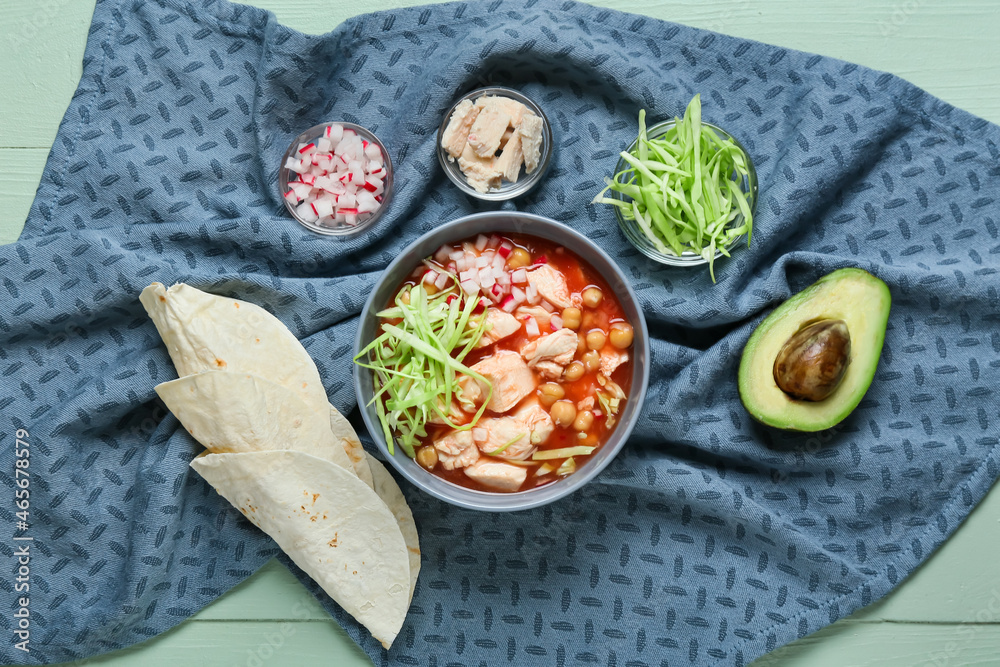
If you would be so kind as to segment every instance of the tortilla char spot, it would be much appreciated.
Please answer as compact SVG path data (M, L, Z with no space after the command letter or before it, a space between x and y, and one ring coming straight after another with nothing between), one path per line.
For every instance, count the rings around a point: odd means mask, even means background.
M331 547L334 548L338 547L338 533L335 532L334 538L327 544Z
M238 309L240 308L240 304L238 302L234 302L234 306Z
M259 338L255 338L255 342L258 343L260 343L260 339Z
M228 364L223 360L217 358L215 361L216 366L219 368L225 368Z
M313 515L310 519L311 522L316 522L318 518L318 516Z
M162 295L159 295L159 299L161 302L165 302L166 301L166 297Z
M314 505L316 501L320 496L320 494L316 493L314 494L312 494L312 501Z

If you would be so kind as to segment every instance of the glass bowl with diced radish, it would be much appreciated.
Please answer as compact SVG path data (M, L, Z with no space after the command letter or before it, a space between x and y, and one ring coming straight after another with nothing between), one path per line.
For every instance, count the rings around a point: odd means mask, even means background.
M554 145L550 123L540 106L527 96L514 89L503 87L484 87L470 92L458 99L444 116L437 137L437 156L442 168L449 179L466 194L486 201L503 201L523 195L535 187L542 179L551 159Z
M279 186L286 208L295 220L311 231L328 236L353 236L371 227L388 209L392 197L393 171L391 159L384 145L375 134L365 128L351 122L332 122L315 126L305 131L294 140L284 155L279 172Z
M619 266L588 238L550 219L522 213L498 211L467 216L438 227L411 244L384 272L362 311L355 347L355 391L372 438L393 466L418 487L451 504L488 511L520 510L549 503L580 488L607 466L622 448L639 414L648 381L649 341L640 304Z

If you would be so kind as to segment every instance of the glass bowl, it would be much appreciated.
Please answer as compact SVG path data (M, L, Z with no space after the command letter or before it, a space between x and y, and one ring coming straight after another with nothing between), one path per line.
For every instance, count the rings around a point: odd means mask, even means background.
M493 86L476 89L457 99L445 115L437 133L437 146L436 150L439 162L447 177L464 193L482 200L491 201L505 201L525 194L540 182L549 164L553 150L553 141L550 123L543 111L533 100L516 90L510 88ZM534 172L527 174L522 170L517 182L503 181L500 187L492 188L485 193L479 192L469 185L456 160L449 155L441 145L441 139L454 111L458 104L465 100L474 102L484 96L499 96L511 98L522 103L542 119L542 140L540 161Z
M393 167L390 155L385 146L374 133L359 125L344 121L333 121L310 127L295 138L283 156L279 169L279 191L285 204L286 209L293 218L307 229L317 234L345 238L357 235L372 227L386 212L391 204L393 189ZM342 125L345 130L350 129L367 141L378 146L382 153L384 160L383 190L381 205L374 211L363 218L359 217L355 226L344 223L328 226L305 220L296 211L296 206L284 197L289 188L289 178L292 173L286 166L288 159L296 154L301 144L315 141L323 136L325 129L332 124Z
M634 247L649 258L666 265L691 267L707 264L708 258L691 250L686 250L679 256L669 252L664 254L650 241L636 221L625 218L619 206L613 206L620 228L625 236ZM748 173L741 184L741 189L746 195L751 214L755 216L758 190L758 181L754 165L749 153L740 141L721 128L703 121L702 125L713 130L724 140L731 139L745 156ZM654 125L647 129L647 138L652 139L661 136L677 124L675 118ZM632 166L620 157L614 171L617 182L626 182L626 177L622 172ZM615 191L609 191L609 196L624 202L631 202L632 198ZM743 224L744 216L740 214L726 226L737 227ZM735 246L744 236L742 235L733 239L724 247L727 251ZM638 142L638 136L626 150L629 154L635 150ZM715 259L725 256L717 247L715 255Z
M480 491L457 485L427 471L397 448L395 456L389 453L383 429L373 402L374 388L372 371L356 364L353 368L354 386L359 407L366 426L382 457L417 488L445 502L469 509L494 512L523 510L548 504L577 491L610 464L624 446L640 415L649 379L650 360L649 335L641 304L626 275L612 258L593 241L576 231L551 219L520 212L494 211L475 214L456 219L437 227L409 244L387 267L370 293L361 315L354 345L354 354L363 349L378 335L380 324L376 313L384 307L413 269L444 244L482 234L525 234L557 242L592 267L613 291L634 329L634 341L630 351L632 358L631 388L615 429L596 453L573 474L543 486L512 493Z

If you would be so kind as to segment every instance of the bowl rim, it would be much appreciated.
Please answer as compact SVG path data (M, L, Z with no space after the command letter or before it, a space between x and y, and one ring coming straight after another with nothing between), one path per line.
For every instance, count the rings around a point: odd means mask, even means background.
M385 215L391 204L393 197L394 168L390 154L385 145L375 133L363 126L349 121L334 120L315 125L301 132L290 144L279 163L278 176L279 196L290 216L301 225L310 231L322 236L344 239L352 238L365 232ZM289 171L285 166L288 159L293 156L299 144L321 137L325 128L334 124L342 125L346 129L351 129L371 140L378 145L384 157L384 167L386 171L386 177L383 181L384 185L383 201L377 210L369 217L355 226L323 227L306 222L299 217L293 206L283 195L287 192Z
M619 227L626 238L636 249L649 258L666 265L681 267L691 267L702 266L710 262L707 258L692 251L686 251L680 256L662 253L645 240L644 236L635 223L626 219L618 206L614 206L614 211ZM719 126L703 120L701 124L732 140L745 156L748 168L747 188L743 191L747 194L751 215L755 217L759 195L758 177L753 159L745 145L736 136ZM679 118L669 118L645 128L647 136L660 136L679 122ZM620 156L614 171L615 176L629 165ZM733 238L723 249L728 250L736 247L745 234ZM630 153L636 148L639 139L638 134L624 151ZM621 201L626 201L623 194L611 190L610 196ZM729 225L738 226L743 219L742 213ZM717 247L713 260L726 257Z
M542 487L513 493L479 491L456 485L428 472L403 454L389 455L380 422L366 403L372 394L372 389L364 390L363 383L371 381L371 371L352 362L355 394L363 420L378 450L400 474L421 490L447 503L468 509L495 512L525 510L551 503L572 493L586 484L609 465L625 445L640 416L648 386L650 353L648 328L640 301L623 270L602 248L582 234L554 220L537 215L513 211L491 211L464 216L439 226L415 240L388 266L370 292L362 311L354 342L353 356L368 343L365 324L383 305L383 286L405 264L406 274L423 257L432 254L442 243L455 241L488 232L529 235L561 243L600 273L627 310L634 310L633 325L635 336L631 390L618 426L595 456L572 475ZM610 276L583 255L588 251L612 269ZM577 246L587 249L578 252Z
M554 149L554 145L551 124L543 109L530 97L515 89L502 86L486 86L471 90L454 101L443 116L436 135L436 146L435 150L439 164L449 180L464 193L484 201L505 201L519 197L533 189L542 179L549 166ZM542 149L541 162L532 174L526 174L515 183L504 181L500 188L481 193L470 186L455 161L450 161L449 156L441 145L441 139L455 109L464 100L474 100L480 97L493 95L510 97L526 105L542 119Z

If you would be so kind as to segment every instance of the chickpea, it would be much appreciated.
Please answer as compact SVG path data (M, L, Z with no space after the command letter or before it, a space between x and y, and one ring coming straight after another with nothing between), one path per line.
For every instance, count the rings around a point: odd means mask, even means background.
M409 305L411 297L410 296L410 291L411 290L407 289L400 294L400 302L405 305Z
M614 322L611 327L609 337L612 345L619 349L625 349L632 345L634 335L634 330L632 326L626 322Z
M594 329L587 333L586 340L587 347L591 350L600 350L605 344L607 340L606 334L601 329Z
M582 354L587 349L586 342L586 336L583 334L578 334L577 354Z
M531 263L531 256L527 251L519 247L515 247L508 256L506 264L508 268L513 269L529 266Z
M433 470L438 462L438 457L436 449L431 444L418 449L416 453L416 460L419 465L428 470Z
M424 290L428 296L431 296L438 293L440 291L434 283L429 283L425 281L422 285Z
M581 322L581 310L575 307L568 307L562 310L561 315L564 327L575 330L579 329Z
M595 417L593 411L587 410L578 412L572 425L574 430L582 433L588 431L593 425Z
M590 308L597 308L603 300L603 293L599 288L591 286L585 289L581 294L584 305Z
M573 361L566 369L563 376L566 381L573 382L580 379L585 374L586 370L584 364L579 361Z
M551 406L556 401L565 397L565 392L562 386L553 382L548 382L540 386L539 391L539 399L541 403L547 407Z
M581 360L588 372L594 372L600 367L600 354L596 351L590 350L582 355Z
M577 417L577 410L575 405L569 400L559 400L552 405L550 412L552 418L556 425L564 428L572 425Z

